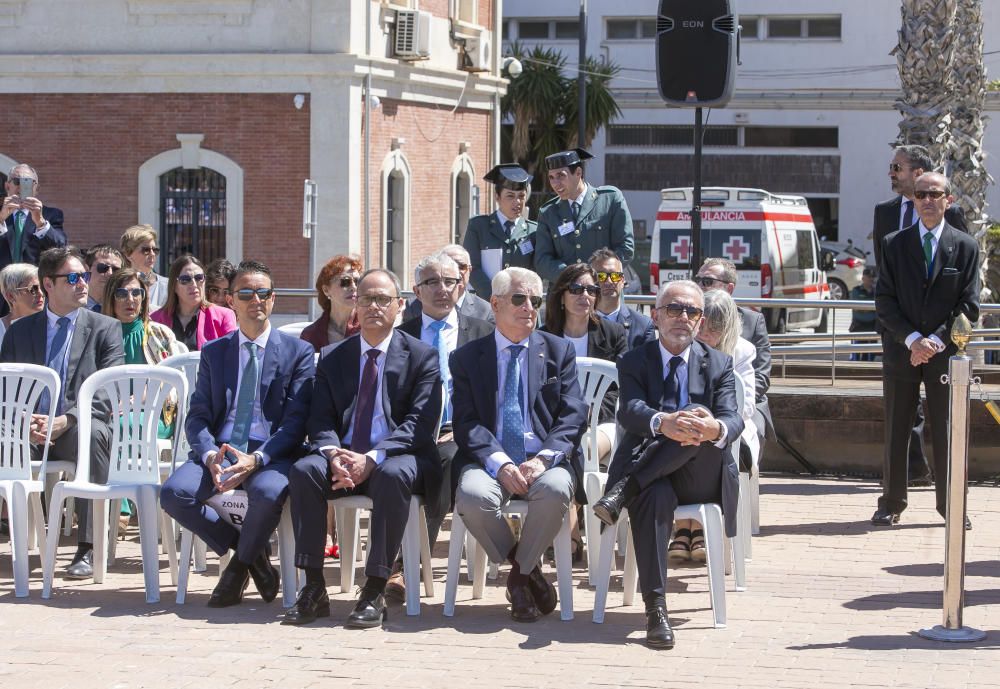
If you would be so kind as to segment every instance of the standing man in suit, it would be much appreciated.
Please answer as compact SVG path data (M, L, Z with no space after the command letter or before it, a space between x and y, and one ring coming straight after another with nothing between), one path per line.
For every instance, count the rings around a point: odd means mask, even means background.
M472 273L472 267L469 253L463 246L455 244L449 244L442 248L441 252L449 256L458 265L461 278L456 304L456 308L464 315L483 320L493 321L493 315L489 302L473 293L469 286ZM403 320L408 321L420 315L422 308L421 300L417 297L409 303L403 313Z
M9 171L5 185L5 197L0 208L0 270L12 263L26 262L37 266L41 252L50 248L65 246L67 242L63 227L63 213L59 208L45 206L38 197L38 175L32 167L26 164L17 164ZM7 315L9 308L5 301L0 306L0 316Z
M464 315L455 308L455 299L461 279L458 265L447 255L442 252L422 259L415 268L415 290L424 306L421 316L402 323L399 330L434 347L438 354L445 406L437 447L441 462L442 474L440 496L436 505L427 504L427 518L429 541L433 547L445 515L452 509L451 466L457 450L452 431L453 407L453 383L449 371L449 357L457 348L491 333L494 326L487 321ZM385 590L386 597L402 602L406 600L401 557L397 559Z
M496 273L503 269L514 266L532 269L534 261L536 222L522 218L526 200L530 194L530 184L533 177L517 164L502 164L494 167L483 179L494 184L496 212L486 215L475 216L469 220L463 242L471 260L471 283L477 295L485 300L491 296L491 280Z
M769 388L771 364L770 343L763 314L745 307L738 306L742 327L741 337L754 345L757 352L753 363L755 375L756 411L753 420L760 439L760 452L763 453L767 426L773 426L766 394ZM694 281L706 292L716 289L722 289L733 296L738 275L733 261L722 258L707 258L699 270Z
M594 309L599 317L618 323L625 329L630 350L656 338L655 326L650 318L622 303L623 295L627 282L621 260L615 252L607 248L602 248L595 251L589 258L590 265L596 273L601 293Z
M574 495L579 504L586 504L579 447L588 413L579 388L573 345L562 338L535 330L537 311L542 302L542 282L537 274L516 266L499 272L493 279L491 303L496 320L496 332L459 348L451 357L451 373L454 383L454 433L459 452L455 460L455 470L460 472L454 505L467 527L495 563L509 561L512 567L507 584L514 621L531 622L553 611L557 603L556 589L544 578L537 564L546 548L554 541ZM521 530L520 541L516 541L500 510L514 496L531 504Z
M97 245L88 250L85 257L87 268L91 275L87 308L100 314L106 285L110 278L123 267L124 259L119 250L109 245Z
M73 247L62 246L43 251L38 259L38 275L41 287L47 298L46 308L39 312L19 319L11 324L0 349L0 360L4 363L27 363L49 366L59 374L62 382L61 394L52 423L50 459L76 463L78 446L78 393L85 379L97 371L125 363L121 326L118 321L86 309L89 274L85 269L81 254ZM110 425L112 411L105 396L94 400L92 425L90 477L83 477L96 482L106 481L108 474L111 436ZM93 576L93 509L91 501L77 499L78 549L66 571L67 578L86 579ZM49 402L46 398L38 407L47 413L32 415L32 442L44 443Z
M667 548L677 505L710 502L723 506L726 536L735 536L739 489L738 468L727 450L730 440L738 438L744 426L738 410L732 358L694 340L703 316L704 299L698 285L689 281L677 281L661 286L654 313L660 338L627 353L619 361L620 402L618 420L625 432L609 468L607 493L594 505L594 513L607 525L615 524L623 508L628 508L641 589L647 615L647 644L655 648L673 648L675 637L669 625L665 601Z
M244 261L238 266L230 283L229 304L236 313L240 329L205 345L201 352L198 376L185 428L192 455L162 484L161 505L167 513L206 542L220 556L231 550L235 551L208 601L208 607L227 607L240 603L251 576L264 602L272 602L279 590L278 572L269 562L267 547L271 535L277 527L288 492L288 474L292 465L302 454L314 372L314 351L308 343L272 328L269 319L275 300L269 267L255 261ZM224 519L207 503L214 495L238 488L247 491L248 508L239 531Z
M598 248L609 248L618 256L623 265L628 265L634 254L634 241L632 221L628 207L622 192L614 186L593 187L584 180L584 161L594 157L585 150L579 148L558 153L547 157L548 180L557 197L542 205L539 211L536 237L535 270L546 280L555 281L562 270L569 264L586 261Z
M295 604L284 616L284 624L307 624L330 613L323 570L328 499L357 494L369 496L373 504L370 519L366 581L345 626L352 628L378 627L386 617L385 588L400 549L413 493L425 495L426 505L436 505L441 487L441 466L434 440L442 407L442 392L438 350L392 327L403 304L399 279L386 269L370 269L359 278L357 304L361 328L359 336L349 338L334 349L325 349L318 367L308 431L312 454L297 463L291 474L292 514L296 537L296 566L305 571L306 581Z
M922 381L927 398L935 465L936 509L945 516L948 453L947 432L949 393L941 378L948 370L948 359L957 349L948 336L954 319L962 312L974 323L979 318L979 250L976 240L947 223L944 215L953 200L949 180L939 173L927 172L916 179L914 190L918 223L890 234L883 240L882 263L876 288L876 313L884 330L883 379L886 434L883 491L871 523L888 526L898 522L900 513L907 507L907 448L916 411L920 403L920 385Z
M883 264L882 252L885 237L894 232L912 226L918 219L914 199L915 180L925 172L933 171L935 166L927 149L918 145L904 145L896 148L888 172L892 190L898 195L875 206L873 231L871 236L873 240L875 263L880 270ZM930 485L931 474L926 457L923 434L925 420L922 407L918 405L908 448L908 480L911 485ZM945 221L953 227L967 233L967 227L962 209L956 206L949 206L945 212ZM884 352L886 347L886 340L890 338L881 323L876 322L876 328L882 335Z

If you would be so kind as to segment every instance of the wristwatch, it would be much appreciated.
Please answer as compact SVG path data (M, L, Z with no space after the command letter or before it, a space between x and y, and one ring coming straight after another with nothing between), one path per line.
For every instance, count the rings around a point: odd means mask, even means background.
M254 471L259 470L264 464L264 458L262 453L256 450L253 454L255 460Z
M717 435L712 441L713 443L717 443L722 439L723 435L724 432L722 423L718 421L719 425L719 431Z

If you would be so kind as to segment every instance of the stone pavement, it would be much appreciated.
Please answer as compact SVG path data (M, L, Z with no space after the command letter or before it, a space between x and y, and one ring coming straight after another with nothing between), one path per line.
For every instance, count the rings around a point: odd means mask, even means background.
M561 622L556 613L532 625L511 623L501 586L488 581L484 600L470 602L471 584L461 584L455 618L441 617L447 529L435 549L436 597L424 600L420 618L408 617L395 606L383 630L350 631L340 624L352 607L353 594L332 594L333 617L301 628L280 626L281 604L262 605L252 588L242 607L214 611L203 607L215 580L216 560L210 555L208 574L192 574L187 605L175 606L163 557L161 604L145 605L136 528L132 529L103 585L57 579L52 600L41 601L40 569L35 555L30 599L14 599L8 545L0 545L0 687L88 688L189 687L447 687L747 687L1000 687L1000 488L970 488L970 514L975 527L968 537L965 624L988 631L987 639L976 644L948 645L924 641L914 631L940 623L944 534L930 488L916 490L898 528L875 530L868 523L879 490L875 483L773 475L762 480L762 534L754 539L746 592L727 591L729 628L712 629L706 577L701 569L679 568L671 572L668 604L679 643L672 651L652 651L642 645L642 605L622 608L620 575L613 582L605 624L590 622L593 597L583 569L575 571L575 621ZM336 565L327 567L331 593L339 591ZM74 546L64 539L59 566L70 556Z

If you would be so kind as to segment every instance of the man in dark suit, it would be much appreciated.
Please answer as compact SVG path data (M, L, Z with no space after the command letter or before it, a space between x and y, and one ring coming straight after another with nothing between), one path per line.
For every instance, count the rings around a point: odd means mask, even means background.
M511 266L533 269L536 222L522 217L526 200L530 193L531 175L517 164L502 164L494 167L483 179L494 184L496 211L487 215L479 215L470 219L463 240L463 246L468 251L471 263L470 282L477 295L485 300L491 296L491 279L498 271Z
M109 245L96 245L88 250L85 256L87 268L91 275L90 287L87 308L98 313L101 311L105 288L108 281L116 272L122 269L124 262L124 258L119 250Z
M628 508L641 590L646 607L648 645L657 648L670 648L675 644L665 605L667 547L677 505L710 502L722 505L727 536L735 536L739 488L738 469L726 447L741 434L744 425L738 411L732 358L694 340L703 314L703 295L697 284L689 281L666 283L657 297L655 316L660 339L627 353L618 362L620 401L618 420L625 432L610 466L606 494L594 505L594 512L605 524L614 525L623 508Z
M362 332L331 349L324 349L318 366L308 430L312 453L294 466L291 477L292 514L296 537L296 566L305 571L306 581L293 608L285 613L284 624L306 624L330 613L323 571L327 500L353 494L368 495L374 505L370 516L366 581L346 625L351 628L377 627L385 618L385 587L400 549L413 493L425 495L426 505L436 505L441 487L441 466L434 440L443 403L438 350L392 327L403 305L398 277L385 269L371 269L360 276L357 304Z
M37 265L41 252L50 248L65 246L67 241L63 229L63 212L58 208L44 206L38 195L38 175L30 165L20 164L10 169L5 185L6 194L0 209L0 270L12 263L24 262ZM5 301L0 300L0 316L7 315L9 308ZM28 195L22 197L22 188Z
M539 275L522 268L508 268L493 277L491 304L495 314L496 332L459 348L451 357L451 373L454 383L454 432L458 449L454 470L460 472L454 505L467 527L494 562L510 561L512 568L507 583L513 620L529 623L553 611L558 601L554 587L545 579L537 565L543 553L557 535L572 498L585 505L579 448L588 410L580 394L573 345L561 337L534 331L543 288ZM516 541L499 508L515 496L528 501L530 506L521 530L520 541Z
M493 315L489 302L473 293L470 287L470 280L472 269L469 253L463 246L455 244L448 244L440 251L449 256L459 267L461 278L461 283L458 287L458 293L456 303L457 310L463 315L493 322ZM419 316L422 310L421 300L417 298L410 301L403 313L403 320L407 321Z
M601 293L595 307L598 316L617 323L625 329L630 350L656 338L655 326L650 318L622 303L622 298L627 282L621 261L615 252L607 248L602 248L595 251L589 258L589 264L597 274L597 280Z
M915 210L913 193L916 179L925 172L934 171L935 167L927 148L917 145L904 145L896 148L888 172L892 189L896 196L875 206L872 236L876 266L880 269L883 263L882 256L883 243L886 236L896 231L910 227L917 221L918 215ZM908 479L912 485L930 484L931 476L924 448L923 430L925 421L922 407L918 405L908 447ZM967 227L962 209L957 206L949 206L945 212L945 221L953 227L967 233ZM882 334L884 352L888 336L881 324L876 322L876 330Z
M918 177L913 188L919 223L890 234L883 240L882 263L876 288L876 312L884 330L883 373L886 442L882 494L871 523L878 525L893 525L907 505L907 448L915 414L920 402L920 385L922 381L926 393L934 456L937 511L944 517L946 505L948 443L947 432L949 392L940 377L948 371L948 359L957 349L950 339L950 329L955 318L962 312L974 323L979 318L979 247L973 238L947 223L944 214L953 200L949 180L939 173L928 172Z
M52 423L50 459L76 462L78 446L78 393L85 379L97 371L124 363L123 341L120 322L84 309L88 296L88 277L81 254L73 247L58 247L43 251L38 260L38 278L47 298L47 307L40 312L19 319L9 327L0 350L0 361L7 363L28 363L48 366L58 372L62 381L62 391ZM106 481L108 475L111 435L109 425L112 411L106 398L96 397L93 408L91 447L91 475L87 478L96 482ZM76 506L78 521L78 549L66 571L68 578L86 579L93 576L92 521L93 510L91 501L77 499ZM47 415L35 414L32 420L32 442L45 442ZM48 410L48 400L39 403L39 410Z
M192 455L162 484L161 505L180 524L202 538L219 555L235 550L208 602L208 607L226 607L240 603L251 576L265 603L276 598L280 577L268 559L267 544L278 524L288 492L288 474L292 465L304 452L303 442L314 373L314 351L308 343L272 328L268 319L274 306L273 282L268 267L255 261L243 261L230 282L229 303L237 315L239 330L206 344L202 350L198 375L185 428ZM227 521L208 503L215 495L239 488L247 492L248 508L239 530Z

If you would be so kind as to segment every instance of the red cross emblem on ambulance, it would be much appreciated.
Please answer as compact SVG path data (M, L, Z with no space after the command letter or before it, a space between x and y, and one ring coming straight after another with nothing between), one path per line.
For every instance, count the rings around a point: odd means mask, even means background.
M727 255L733 262L738 264L742 262L742 256L750 254L750 247L744 243L741 237L737 236L731 236L728 242L723 243L723 253Z
M681 237L676 241L671 243L670 247L672 256L678 259L680 262L685 263L689 261L691 249L689 237Z

